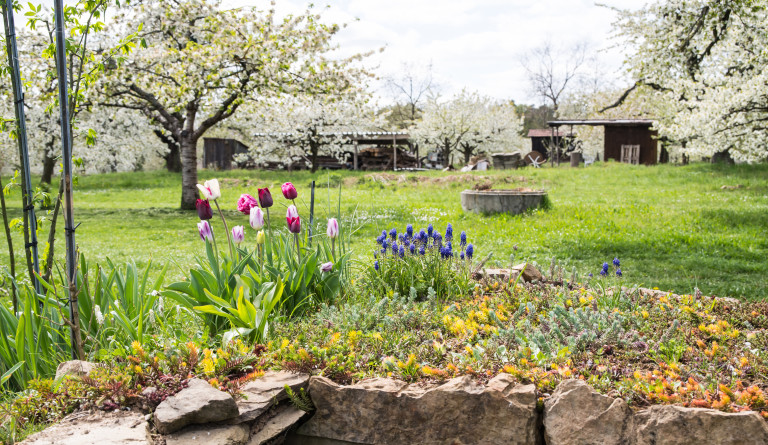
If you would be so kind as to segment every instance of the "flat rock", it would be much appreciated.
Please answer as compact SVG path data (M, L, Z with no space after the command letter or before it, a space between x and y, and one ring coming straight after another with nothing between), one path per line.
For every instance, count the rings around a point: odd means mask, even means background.
M535 385L518 385L508 374L500 374L485 386L475 382L469 376L457 377L441 385L425 389L396 380L384 379L371 379L349 386L339 386L325 377L311 377L309 385L310 395L317 409L313 417L298 429L298 434L365 444L397 444L401 443L438 444L536 444L538 439Z
M632 428L632 412L625 401L619 398L615 399L598 393L582 380L572 379L560 383L550 398L546 399L544 405L544 415L543 422L546 445L618 445L627 443L625 440Z
M152 445L148 432L148 425L144 416L137 412L116 411L112 413L105 413L101 412L89 413L82 412L69 415L60 422L40 432L30 436L19 444L31 445Z
M188 425L224 421L237 417L239 413L236 402L228 393L217 390L204 380L198 379L193 379L189 381L188 387L163 401L157 408L154 415L155 425L159 432L163 434L169 434L177 431Z
M542 275L534 266L529 263L522 263L512 267L512 271L519 273L522 273L522 278L525 282L538 281L544 280Z
M689 408L677 406L666 405L653 407L636 413L634 435L631 443L635 445L697 445L706 444L729 445L763 445L768 444L768 424L755 412L727 413L710 409Z
M191 426L175 433L164 437L166 445L204 444L209 445L244 445L249 439L250 428L244 424L238 424L236 425L221 425L217 426L207 425L203 425Z
M69 360L71 361L66 361L59 364L55 375L55 379L59 379L65 376L82 377L88 375L96 366L96 364L87 361L75 360Z
M273 416L264 422L258 422L254 426L253 434L247 445L265 445L269 443L283 435L298 423L306 413L290 404L286 404L282 409L278 409Z
M276 372L272 371L267 371L262 377L246 384L241 390L243 398L237 401L237 405L239 412L239 416L231 421L232 423L251 422L260 416L272 406L278 402L288 398L285 388L286 384L293 390L298 392L300 388L306 388L310 377L308 374L294 373L283 371Z

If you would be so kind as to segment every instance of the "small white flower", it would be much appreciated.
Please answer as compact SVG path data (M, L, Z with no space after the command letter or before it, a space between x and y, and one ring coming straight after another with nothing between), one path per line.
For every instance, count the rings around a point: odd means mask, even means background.
M97 322L99 325L103 325L104 321L104 317L102 313L99 305L95 305L94 309L94 313L96 317Z

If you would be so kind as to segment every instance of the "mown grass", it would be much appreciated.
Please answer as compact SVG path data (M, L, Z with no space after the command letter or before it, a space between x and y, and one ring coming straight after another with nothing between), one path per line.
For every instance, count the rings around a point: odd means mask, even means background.
M371 262L375 235L396 226L400 232L409 221L418 229L431 223L442 232L449 221L457 233L465 229L480 259L493 252L492 264L509 265L511 253L518 260L532 260L547 270L552 258L583 277L590 272L597 273L602 262L620 257L625 282L689 293L696 286L706 294L753 299L768 298L768 164L731 166L702 164L646 167L607 163L576 169L567 167L467 173L423 173L309 172L200 171L201 180L216 177L222 181L223 202L231 225L248 223L234 208L240 193L256 194L256 187L269 186L276 201L271 214L275 227L284 227L285 202L280 195L280 184L289 180L299 188L302 217L308 214L310 180L317 180L316 205L317 230L324 234L324 218L336 214L340 186L342 223L356 230L353 247L360 264ZM134 260L138 263L172 261L180 267L170 273L177 276L203 251L196 229L196 213L177 210L180 199L180 176L156 171L82 176L75 187L75 220L83 223L77 230L78 247L93 262ZM548 190L552 208L517 216L502 215L484 216L462 212L458 192L484 182L492 182L495 188L531 187ZM22 215L18 189L9 198L11 218ZM23 259L21 234L14 235L18 266ZM58 227L57 252L62 253L64 227ZM9 264L5 247L0 255L0 268ZM246 243L255 238L253 232L246 232ZM743 186L731 189L722 186Z

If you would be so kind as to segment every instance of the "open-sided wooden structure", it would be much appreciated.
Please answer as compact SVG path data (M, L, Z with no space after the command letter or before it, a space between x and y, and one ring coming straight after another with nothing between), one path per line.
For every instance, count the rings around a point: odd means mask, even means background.
M549 121L548 125L556 129L566 125L571 127L580 125L603 126L605 131L604 140L604 151L603 160L612 159L621 162L636 164L653 165L658 162L658 153L657 132L652 127L653 121L649 119L587 119L585 120L563 120Z
M216 138L204 138L203 164L204 168L214 168L222 170L230 170L233 166L233 158L235 154L243 154L248 152L248 147L239 141L234 139Z
M546 129L529 129L528 136L531 140L531 149L541 154L543 159L547 159L549 156L549 152L548 147L553 146L558 147L563 147L563 139L572 138L574 133L559 129L551 128Z

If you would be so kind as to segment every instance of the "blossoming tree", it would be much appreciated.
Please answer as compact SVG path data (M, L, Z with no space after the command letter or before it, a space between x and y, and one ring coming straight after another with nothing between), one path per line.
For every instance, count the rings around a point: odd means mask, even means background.
M649 86L663 93L675 111L661 118L658 132L682 143L686 152L691 155L710 156L717 152L728 150L734 158L746 161L764 159L768 156L768 98L764 88L768 81L768 54L764 49L768 44L768 35L765 31L765 24L768 19L768 4L746 0L720 1L714 0L673 0L653 2L636 11L620 11L615 28L633 50L625 62L637 83L622 98L638 86Z
M225 10L217 0L195 0L191 1L141 2L129 9L123 9L114 26L127 27L126 31L143 24L141 35L145 47L134 52L106 79L104 87L109 99L105 103L112 106L136 109L160 126L179 143L182 167L182 189L181 208L194 209L197 193L197 142L207 131L234 114L245 101L284 94L313 93L342 90L348 87L348 78L337 74L348 69L352 59L329 59L326 55L333 47L331 40L339 26L321 24L318 15L310 12L278 18L274 10L262 11L249 7Z
M441 100L440 96L430 96L425 105L422 121L418 122L412 134L415 139L428 146L437 146L441 152L445 163L450 162L450 156L455 151L460 153L465 163L481 148L491 151L497 151L521 146L523 142L520 132L521 124L513 103L498 102L474 92L465 90L449 100Z

